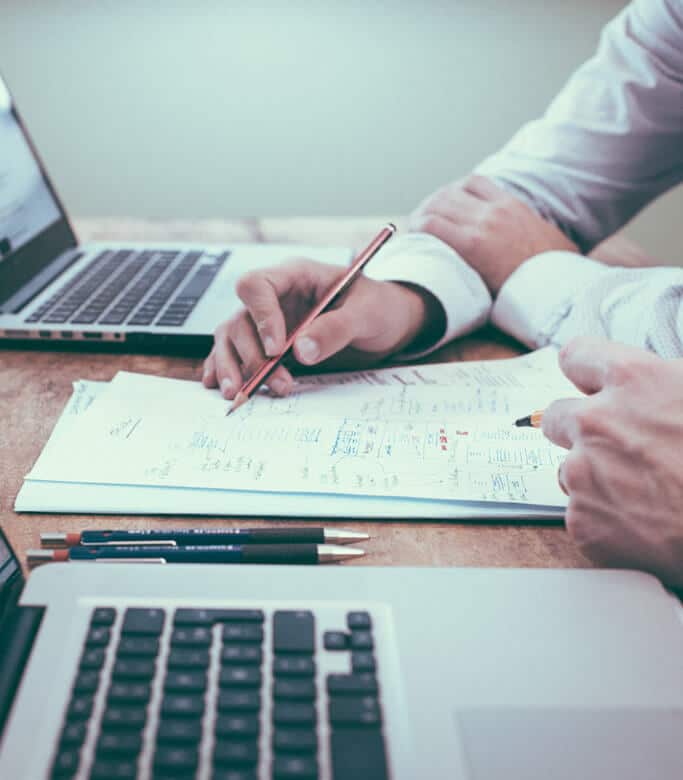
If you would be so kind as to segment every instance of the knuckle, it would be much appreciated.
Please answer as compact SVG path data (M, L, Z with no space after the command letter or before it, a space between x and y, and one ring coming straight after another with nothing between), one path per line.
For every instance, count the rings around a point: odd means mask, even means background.
M629 356L620 359L612 363L607 367L605 375L606 384L617 386L627 384L637 378L642 374L643 368L642 362L636 357Z
M588 483L590 479L591 470L589 461L582 452L573 449L567 456L562 464L562 479L567 489L570 494Z
M249 271L239 278L236 284L236 291L239 298L243 300L248 299L257 291L262 284L264 277L262 272L258 271Z
M579 545L583 544L587 538L585 513L582 512L570 501L565 514L565 526L569 534L575 542Z
M597 407L585 407L578 410L575 414L575 420L576 428L580 436L584 438L593 435L604 432L605 428L605 418L603 412Z

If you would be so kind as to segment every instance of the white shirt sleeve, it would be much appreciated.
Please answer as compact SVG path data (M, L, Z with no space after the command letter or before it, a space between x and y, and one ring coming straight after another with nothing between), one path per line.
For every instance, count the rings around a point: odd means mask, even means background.
M526 124L504 148L478 166L477 172L488 177L535 209L539 214L555 224L585 252L627 222L640 209L664 191L683 181L683 0L635 0L604 28L597 53L573 74L541 119Z
M559 347L578 335L600 336L646 349L666 358L683 357L683 268L662 267L633 269L608 266L574 253L553 251L538 255L522 264L503 285L492 311L492 323L532 348L553 344Z
M445 331L436 342L420 352L402 353L401 359L412 359L432 352L447 342L481 327L488 319L492 304L490 293L480 276L451 248L439 239L429 234L409 233L391 240L366 267L365 275L376 280L407 283L421 287L431 293L444 308L446 324Z

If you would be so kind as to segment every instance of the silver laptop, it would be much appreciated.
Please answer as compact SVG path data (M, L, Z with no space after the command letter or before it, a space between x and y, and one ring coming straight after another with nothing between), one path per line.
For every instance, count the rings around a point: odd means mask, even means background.
M9 712L0 746L0 777L15 780L50 778L135 778L404 780L680 780L683 761L683 629L680 604L649 576L625 572L548 570L108 564L49 564L33 572L17 606L20 575L6 548L0 570L7 591L0 633L0 714Z
M350 258L349 249L247 244L228 247L180 244L95 243L79 245L65 212L32 143L4 82L0 76L0 339L31 341L79 341L121 343L140 349L209 347L214 328L241 306L234 292L235 280L249 269L277 264L294 255L306 255L324 262L345 264Z

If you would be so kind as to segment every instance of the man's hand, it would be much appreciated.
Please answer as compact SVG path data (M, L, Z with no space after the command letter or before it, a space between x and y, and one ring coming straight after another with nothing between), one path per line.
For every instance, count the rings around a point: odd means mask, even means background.
M567 345L560 353L560 367L581 391L591 394L587 399L560 400L550 406L543 416L543 431L550 440L570 451L560 469L559 482L570 498L566 518L567 529L584 553L597 562L605 565L643 569L657 575L668 585L677 588L683 587L683 470L681 466L681 452L683 444L683 360L665 360L640 349L596 339L580 338Z
M557 227L542 218L524 203L501 189L485 177L473 175L464 180L457 181L438 190L424 201L410 217L409 226L411 230L433 234L450 246L473 268L479 273L493 295L497 294L502 285L515 269L526 260L544 251L555 250L580 251Z
M248 273L238 281L237 292L246 308L217 328L213 348L204 365L203 382L207 387L219 386L224 397L232 399L243 383L265 359L282 351L288 333L301 322L315 304L344 272L345 268L299 259L278 267ZM418 337L426 339L445 327L445 316L440 305L429 292L398 283L375 281L361 275L331 310L321 313L296 340L293 349L294 358L303 365L316 365L343 351L352 352L349 356L355 365L379 360L414 343ZM268 379L268 386L274 394L284 396L292 389L292 374L281 364Z

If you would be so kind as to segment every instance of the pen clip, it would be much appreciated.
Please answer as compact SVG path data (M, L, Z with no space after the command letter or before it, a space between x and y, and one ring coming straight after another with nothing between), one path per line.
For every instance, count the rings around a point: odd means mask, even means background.
M173 547L178 547L177 542L173 540L124 540L122 541L103 541L81 542L81 546L86 547L99 547L114 546L118 547L133 546Z

